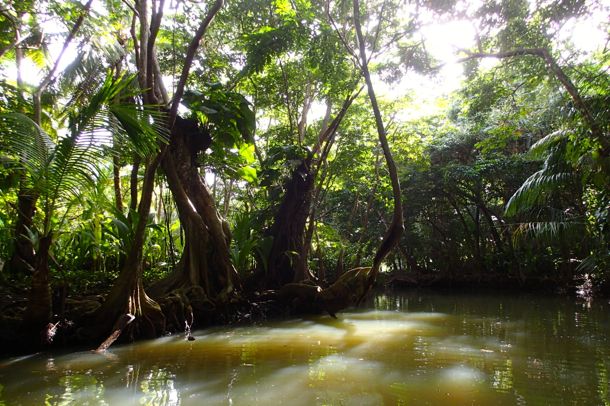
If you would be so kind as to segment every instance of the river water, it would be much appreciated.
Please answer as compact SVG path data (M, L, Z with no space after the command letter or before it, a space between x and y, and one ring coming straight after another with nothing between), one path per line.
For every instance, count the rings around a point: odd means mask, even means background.
M590 303L567 297L488 295L455 295L408 292L379 294L364 307L339 314L337 321L327 316L266 323L257 326L216 328L194 332L195 341L186 341L182 335L113 347L104 355L85 352L62 354L44 354L0 360L0 405L411 405L610 405L610 306L606 299Z

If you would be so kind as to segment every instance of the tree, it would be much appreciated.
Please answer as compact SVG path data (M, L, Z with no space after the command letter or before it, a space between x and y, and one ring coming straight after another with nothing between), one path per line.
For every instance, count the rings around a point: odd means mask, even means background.
M26 312L26 327L36 331L42 330L50 320L52 310L49 271L49 254L56 230L61 229L70 209L70 198L80 193L82 185L95 183L95 177L100 170L95 166L101 155L101 147L106 141L100 131L120 126L122 133L138 139L139 145L146 146L146 139L156 139L156 131L142 118L137 118L139 112L122 106L113 105L116 95L126 90L131 82L131 78L107 79L92 97L87 105L70 115L70 134L55 144L48 135L33 121L26 116L19 113L8 113L3 116L3 130L9 134L6 138L7 151L16 157L27 172L26 190L41 200L42 210L42 223L37 234L33 228L28 230L32 238L37 240L29 303ZM61 207L64 213L58 212Z
M161 165L165 172L182 220L186 229L184 249L181 260L174 274L157 290L160 295L176 288L194 286L197 302L203 306L195 309L204 314L209 310L209 301L215 299L214 294L222 294L220 300L225 302L232 291L237 275L230 260L226 234L210 193L204 183L193 159L202 148L196 137L200 135L197 124L178 117L178 108L184 96L189 75L197 50L212 21L223 5L222 0L218 0L209 7L187 47L181 73L171 101L165 89L156 53L156 44L164 12L164 2L153 2L151 10L147 1L137 2L138 12L133 17L140 27L139 37L132 30L132 37L135 47L135 58L140 86L145 92L144 102L169 104L165 125L170 133L169 143L160 145L158 152L148 158L138 208L137 224L130 252L119 276L107 300L93 317L98 327L98 334L108 331L113 320L120 320L123 314L132 314L137 318L130 326L138 335L156 336L165 330L165 318L158 304L146 295L142 282L142 254L146 221L150 209L156 169ZM198 250L207 251L207 258L202 259L192 253ZM216 278L217 284L211 286L210 278ZM177 317L185 318L186 310Z

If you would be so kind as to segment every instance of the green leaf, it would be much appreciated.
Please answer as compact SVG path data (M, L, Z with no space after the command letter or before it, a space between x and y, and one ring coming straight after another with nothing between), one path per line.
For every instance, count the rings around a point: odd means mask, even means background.
M248 164L252 164L255 160L255 148L254 144L250 144L242 143L242 144L239 149L239 154L242 159Z
M239 168L237 172L238 176L250 183L253 183L257 181L257 173L256 169L250 166L246 166Z

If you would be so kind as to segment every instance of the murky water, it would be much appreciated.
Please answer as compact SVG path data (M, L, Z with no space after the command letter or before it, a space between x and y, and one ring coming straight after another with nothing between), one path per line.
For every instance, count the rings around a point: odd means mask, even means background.
M106 355L85 352L62 355L43 354L0 361L0 405L41 405L45 404L78 405L470 405L610 405L609 369L610 365L610 306L605 299L589 305L570 298L550 297L482 295L478 296L406 293L379 295L367 308L341 313L337 321L328 316L271 323L255 327L224 328L196 331L196 341L186 341L182 335L129 345L112 347Z

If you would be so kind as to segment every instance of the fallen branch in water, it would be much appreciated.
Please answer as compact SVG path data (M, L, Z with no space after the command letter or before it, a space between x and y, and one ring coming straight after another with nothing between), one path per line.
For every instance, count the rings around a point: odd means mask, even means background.
M134 320L135 320L135 316L128 313L121 316L117 321L110 336L93 352L99 353L103 353L118 339L122 332L124 328L128 325Z
M57 332L58 327L60 323L59 320L58 322L54 324L52 323L48 323L44 330L41 333L43 343L48 345L52 343Z

